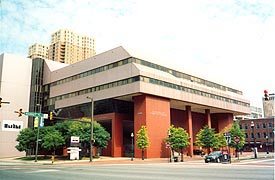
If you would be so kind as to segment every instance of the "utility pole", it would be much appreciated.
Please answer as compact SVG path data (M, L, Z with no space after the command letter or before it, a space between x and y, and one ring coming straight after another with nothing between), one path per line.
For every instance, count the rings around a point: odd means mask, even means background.
M93 156L92 158L93 154L93 142L94 144L93 135L93 123L94 125L93 121L94 117L93 118L94 114L94 99L92 97L88 96L86 97L91 100L91 118L90 127L91 131L90 138L90 162L94 161L93 160Z
M40 124L41 117L38 117L38 125L37 129L38 127L37 132L36 146L35 153L35 162L37 162L38 147L39 138L39 134ZM39 106L39 113L41 113L42 105L40 104L35 105L38 106Z

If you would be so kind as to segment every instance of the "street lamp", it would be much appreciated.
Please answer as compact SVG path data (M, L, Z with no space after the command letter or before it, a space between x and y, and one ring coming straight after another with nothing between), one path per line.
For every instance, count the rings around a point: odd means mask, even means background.
M38 119L37 134L36 144L35 155L35 162L37 162L38 147L39 137L40 122L40 118L42 117L37 117ZM41 113L42 106L40 105L42 104L36 104L36 106L39 106L39 113Z
M131 157L131 161L133 161L134 151L134 139L133 141L134 135L132 131L131 135L131 139L132 145L131 150L132 148Z
M93 156L93 122L94 116L93 118L94 114L94 101L92 97L88 96L86 97L91 100L91 115L90 130L91 134L90 135L90 161L91 163L93 159L92 154Z
M266 150L267 154L269 154L268 143L268 138L270 137L266 136Z
M172 162L171 155L171 147L170 143L171 131L170 130L168 131L169 143L168 141L169 145L169 162Z
M255 122L251 121L251 126L253 135L254 143L253 141L253 146L254 158L256 159L257 158L256 147L256 140L254 132L254 123Z

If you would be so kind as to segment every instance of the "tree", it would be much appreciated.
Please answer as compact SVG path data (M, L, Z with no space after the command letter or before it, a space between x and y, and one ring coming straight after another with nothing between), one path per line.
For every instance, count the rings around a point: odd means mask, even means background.
M69 132L69 128L73 122L71 121L64 121L66 122L61 122L57 123L54 125L55 129L61 133L64 138L66 143L69 145L70 141L70 136L71 136Z
M198 133L196 136L196 139L195 144L200 147L205 148L208 150L208 154L210 152L210 148L218 148L219 146L219 141L218 136L219 135L215 134L215 130L212 128L207 127L209 126L204 126Z
M146 126L141 126L141 128L137 133L137 144L138 148L142 150L142 160L144 160L144 153L145 149L147 149L150 145L149 138L148 138Z
M100 154L101 150L107 147L108 143L108 142L111 138L109 133L105 130L106 129L99 124L100 123L95 122L94 125L94 136L93 136L95 141L94 146L98 148L99 153L97 154Z
M235 152L236 157L237 155L238 150L242 148L244 146L245 140L245 132L241 129L240 128L239 122L234 122L229 130L229 131L231 135L231 140L229 144L230 147L235 148L236 154ZM236 139L239 139L239 142L236 142Z
M88 148L89 148L90 139L91 135L91 131L90 122L89 124L90 119L82 119L83 121L87 121L87 123L81 122L72 121L68 121L61 123L56 123L55 128L59 131L61 131L63 136L64 136L68 146L70 145L70 137L73 136L78 136L80 137L80 141L83 145L83 147ZM105 130L105 128L95 121L94 120L93 133L93 138L95 141L94 146L98 148L99 152L103 149L107 147L108 143L108 142L111 138L109 133Z
M65 144L65 141L60 132L56 130L53 126L43 127L44 131L44 135L42 137L42 147L48 150L53 151L53 155L55 155L55 150L59 147ZM46 132L48 133L45 133Z
M181 151L181 162L183 162L183 149L189 146L190 142L189 141L189 134L182 128L181 127L177 128L176 129L173 125L169 127L170 136L166 139L167 143L168 141L172 150L174 155L174 149L177 149Z
M17 137L16 142L17 140L19 144L15 146L17 150L21 151L19 152L25 151L27 154L27 152L35 147L36 139L36 133L33 129L29 128L26 128L20 131L18 136Z

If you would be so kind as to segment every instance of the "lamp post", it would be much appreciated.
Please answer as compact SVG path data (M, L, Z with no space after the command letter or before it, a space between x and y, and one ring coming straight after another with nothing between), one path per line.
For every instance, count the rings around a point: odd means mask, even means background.
M257 158L256 147L256 140L254 132L254 123L255 122L251 121L251 127L253 135L253 140L254 138L253 144L253 148L254 156L255 160Z
M131 148L132 152L131 153L131 161L133 161L134 151L134 139L133 141L134 135L132 131L131 136L131 142L132 142L131 146L132 144Z
M38 120L37 133L36 145L35 154L35 162L37 162L38 149L39 135L40 123L40 119L42 118L38 117L37 116ZM39 106L39 113L41 113L42 106L40 105L42 104L36 104L36 106Z
M172 162L171 155L171 148L170 141L171 133L169 129L168 133L169 141L169 162Z
M91 100L91 115L90 130L91 134L90 135L90 162L92 162L93 158L93 123L94 125L93 121L94 117L93 118L94 114L94 101L92 97L88 96L86 97Z
M267 154L269 154L268 143L268 138L270 137L266 136L266 150Z

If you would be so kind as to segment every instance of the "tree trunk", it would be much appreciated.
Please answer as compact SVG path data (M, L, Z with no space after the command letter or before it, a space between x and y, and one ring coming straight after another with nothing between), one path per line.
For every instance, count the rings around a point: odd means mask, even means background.
M142 160L144 160L144 149L142 149Z
M183 149L181 149L181 162L183 162Z

